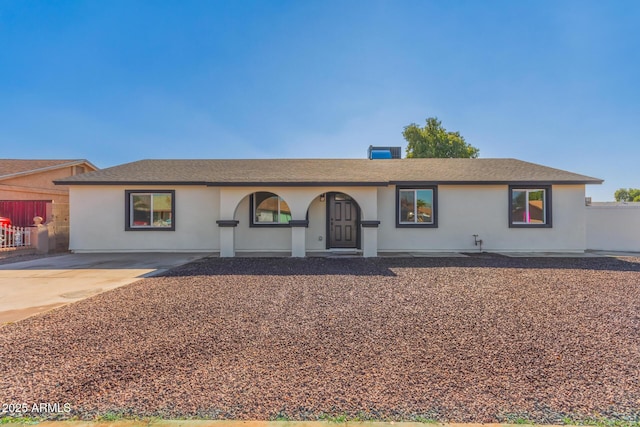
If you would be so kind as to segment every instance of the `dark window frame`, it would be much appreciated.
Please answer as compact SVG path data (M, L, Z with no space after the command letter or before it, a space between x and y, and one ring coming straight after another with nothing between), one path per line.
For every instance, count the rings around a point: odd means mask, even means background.
M250 206L249 213L250 219L249 223L250 227L265 228L288 228L290 227L289 223L260 223L255 222L255 201L254 197L256 193L269 193L274 195L284 200L279 194L267 191L257 191L250 194ZM307 220L308 218L308 212L307 214Z
M175 190L125 190L125 231L175 231L176 227L176 211ZM171 227L137 226L131 226L131 196L136 194L171 194Z
M396 220L396 228L438 228L438 185L421 185L411 186L403 185L401 186L396 186L395 214ZM400 194L401 190L432 190L433 194L433 204L432 208L433 222L431 223L418 222L412 223L400 222Z
M508 190L508 214L509 228L552 228L552 185L509 185ZM544 224L536 223L514 223L513 218L513 191L517 191L519 190L544 190L544 204L545 222Z

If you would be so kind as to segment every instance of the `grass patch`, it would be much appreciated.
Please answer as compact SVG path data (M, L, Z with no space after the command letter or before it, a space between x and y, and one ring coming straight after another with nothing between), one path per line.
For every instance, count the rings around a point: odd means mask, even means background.
M535 421L531 420L527 415L521 414L514 414L508 413L503 415L499 418L503 418L502 422L507 424L522 425L534 425Z
M318 417L317 415L317 420L332 423L338 423L336 424L351 422L389 422L390 420L376 415L372 413L364 411L360 411L356 414L342 413L335 414L321 413Z
M38 418L28 417L21 417L7 416L4 416L0 417L0 424L36 424L42 420Z
M415 416L414 419L417 423L418 422L426 424L440 424L440 423L437 419L421 416L417 415L419 416Z
M349 421L349 417L345 414L341 414L333 415L322 413L318 418L319 420L336 423L344 423L348 421Z
M583 417L585 418L564 417L561 422L565 425L587 426L600 427L640 427L640 420L636 419L635 420L615 419L604 417Z
M269 418L270 421L291 421L292 419L289 415L288 416L284 410L282 410L277 413Z
M106 413L99 415L96 417L96 421L109 421L109 422L121 420L126 419L126 418L123 413L111 412L106 412Z

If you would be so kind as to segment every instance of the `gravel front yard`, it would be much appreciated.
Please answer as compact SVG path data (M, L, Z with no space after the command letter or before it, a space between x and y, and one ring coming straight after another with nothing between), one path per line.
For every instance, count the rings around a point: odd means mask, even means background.
M0 404L50 402L71 403L72 415L88 418L109 412L143 416L257 419L315 419L324 414L407 420L420 417L463 422L499 422L520 417L541 423L558 422L564 415L640 419L640 258L515 259L495 258L347 259L208 259L175 269L163 277L150 278L38 316L0 328Z

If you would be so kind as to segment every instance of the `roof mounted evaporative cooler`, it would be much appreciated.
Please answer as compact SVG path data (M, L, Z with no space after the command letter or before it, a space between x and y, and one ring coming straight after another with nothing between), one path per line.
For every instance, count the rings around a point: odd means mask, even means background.
M368 150L368 159L372 160L375 159L401 159L401 147L378 147L370 146Z

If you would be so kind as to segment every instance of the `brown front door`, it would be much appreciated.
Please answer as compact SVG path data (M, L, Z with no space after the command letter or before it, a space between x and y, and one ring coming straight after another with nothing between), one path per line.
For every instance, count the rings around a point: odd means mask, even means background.
M357 248L358 244L358 207L355 201L345 194L341 193L328 193L328 205L329 209L328 216L328 238L329 248Z

